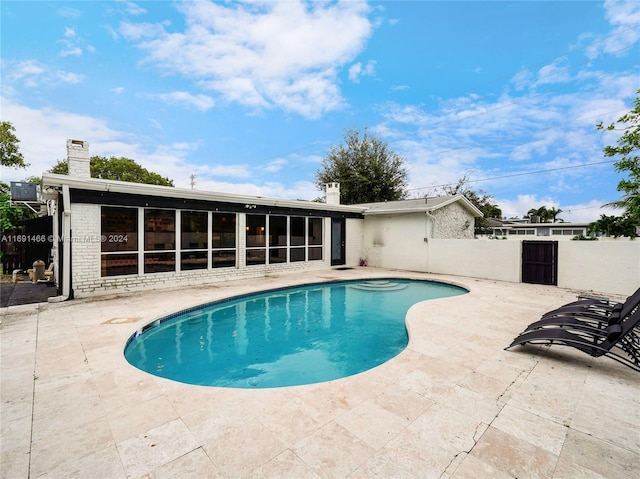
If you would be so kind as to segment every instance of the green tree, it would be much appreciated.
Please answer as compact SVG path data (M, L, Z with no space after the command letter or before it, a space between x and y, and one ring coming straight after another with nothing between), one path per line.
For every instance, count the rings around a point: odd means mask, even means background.
M607 237L612 237L628 236L632 238L636 236L635 229L635 224L631 218L627 216L609 216L602 214L600 218L594 222L590 223L588 228L590 233L593 234L601 233Z
M17 168L25 168L29 166L29 164L25 162L23 155L19 150L19 140L14 133L15 129L11 122L3 121L0 124L0 156L1 166Z
M404 159L392 151L386 143L371 135L365 127L364 132L352 129L347 131L344 137L344 144L337 146L332 146L324 159L320 170L316 171L315 178L317 188L322 190L326 183L335 182L340 183L342 204L352 204L399 200L407 198L407 172L404 167Z
M609 216L602 214L598 220L589 224L588 229L589 233L595 234L600 233L607 237L611 236L614 226L617 217L613 216Z
M561 222L564 220L557 218L557 217L563 210L553 207L552 207L548 209L548 217L549 219L552 223Z
M23 205L11 204L10 187L5 183L0 181L0 232L10 231L16 228L18 221L30 218L34 216L33 212Z
M3 120L0 124L0 154L1 166L16 168L27 168L29 164L25 162L22 154L19 150L19 143L20 141L14 133L15 129L11 123ZM15 230L18 221L29 218L34 216L32 211L23 205L11 203L10 186L3 182L0 182L0 232Z
M533 208L528 211L526 217L527 215L530 219L535 216L539 217L539 222L542 223L551 222L555 222L557 216L562 210L554 208L556 207L548 208L544 205L537 208Z
M602 131L609 130L618 131L622 133L617 142L617 146L606 146L603 150L605 157L621 157L613 164L616 172L629 172L628 178L622 179L617 186L617 190L623 192L623 198L608 205L625 209L623 215L636 225L640 225L640 157L637 153L640 149L640 89L638 89L633 109L608 126L604 126L602 122L597 125L597 129Z
M94 156L90 158L90 171L91 177L112 180L150 184L168 186L174 186L173 181L156 173L152 172L141 166L131 159L125 158ZM50 171L51 173L62 174L68 174L68 160L60 160Z

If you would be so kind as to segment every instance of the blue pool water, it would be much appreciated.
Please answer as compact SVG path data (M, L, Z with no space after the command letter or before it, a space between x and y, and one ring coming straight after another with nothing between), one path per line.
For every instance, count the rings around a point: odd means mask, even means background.
M435 282L398 279L367 280L324 283L274 290L231 298L196 307L155 321L133 334L125 348L125 358L134 366L151 374L189 384L241 388L270 388L323 382L363 372L387 361L401 352L406 347L408 340L405 324L406 313L413 304L426 300L463 294L468 291L459 287Z

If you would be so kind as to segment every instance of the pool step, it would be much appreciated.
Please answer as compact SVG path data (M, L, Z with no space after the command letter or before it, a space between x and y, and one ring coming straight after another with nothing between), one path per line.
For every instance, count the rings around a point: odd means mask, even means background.
M359 284L349 285L349 287L354 289L366 291L395 291L405 289L408 285L406 284L398 283L386 280L378 280L374 281L367 281L363 283Z

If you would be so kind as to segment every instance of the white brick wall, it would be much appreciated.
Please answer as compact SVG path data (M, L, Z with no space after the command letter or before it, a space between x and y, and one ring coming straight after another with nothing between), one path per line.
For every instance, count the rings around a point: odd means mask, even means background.
M90 178L90 167L89 144L88 142L79 140L69 140L67 142L67 149L68 171L69 176L74 176L84 178Z
M350 219L346 219L345 230L346 241L345 244L346 266L358 266L361 258L362 258L363 244L363 221L359 219ZM330 245L330 239L324 245Z
M74 286L84 284L91 281L100 276L101 228L100 223L100 206L96 205L82 204L71 204L71 253L73 278L72 283Z

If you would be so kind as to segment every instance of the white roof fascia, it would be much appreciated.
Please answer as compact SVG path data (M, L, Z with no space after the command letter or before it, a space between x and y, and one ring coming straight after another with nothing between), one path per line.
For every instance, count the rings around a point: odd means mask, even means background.
M484 214L470 201L466 197L462 195L455 195L441 203L436 207L434 209L440 208L453 203L457 201L462 201L464 206L472 212L475 216L480 217L484 217Z
M558 228L567 227L587 227L591 223L585 223L558 222L554 223L530 223L516 224L510 225L515 228L520 228L520 229L528 227L554 227Z
M435 205L431 206L425 203L416 207L407 207L397 206L399 207L369 209L364 212L365 216L374 215L405 214L410 213L431 212L458 201L463 201L463 206L470 210L474 216L481 217L485 215L465 197L461 195L457 195L450 198Z
M193 189L187 189L156 185L90 178L79 178L67 175L45 173L42 177L42 189L49 187L59 187L66 185L73 189L80 189L100 192L105 191L121 193L208 201L218 201L242 204L254 204L264 206L274 206L284 207L362 213L367 209L363 207L344 205L331 205L324 203L300 200L291 200L234 194Z

